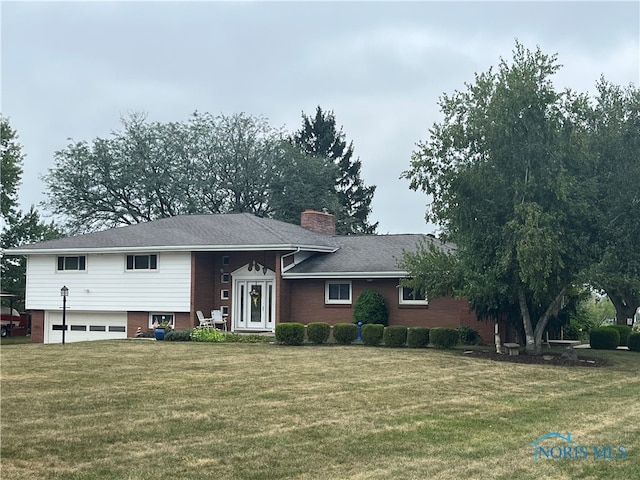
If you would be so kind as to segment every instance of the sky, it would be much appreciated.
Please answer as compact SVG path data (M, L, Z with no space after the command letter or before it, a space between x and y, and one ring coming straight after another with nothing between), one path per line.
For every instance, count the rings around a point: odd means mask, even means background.
M1 0L1 112L17 132L26 158L19 198L23 210L44 200L46 187L40 178L53 166L54 153L74 141L101 139L122 128L121 118L140 111L151 121L186 121L193 111L230 115L241 112L267 118L270 126L292 132L300 128L303 114L312 115L318 105L332 112L362 163L361 175L366 185L376 185L370 221L379 222L378 233L435 233L438 229L424 220L427 195L409 190L409 182L399 177L408 167L417 142L427 140L430 126L442 119L438 104L441 95L464 89L478 74L498 65L501 58L510 59L516 39L531 51L539 46L545 54L557 54L562 68L554 78L555 87L593 93L595 82L602 76L614 84L640 84L640 1L629 2L364 2L148 2L14 2Z

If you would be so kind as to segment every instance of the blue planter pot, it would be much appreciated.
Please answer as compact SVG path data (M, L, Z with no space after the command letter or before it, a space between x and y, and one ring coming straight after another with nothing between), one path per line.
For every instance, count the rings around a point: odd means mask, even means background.
M156 328L155 331L154 330L156 340L160 341L164 340L165 334L165 329L161 328Z

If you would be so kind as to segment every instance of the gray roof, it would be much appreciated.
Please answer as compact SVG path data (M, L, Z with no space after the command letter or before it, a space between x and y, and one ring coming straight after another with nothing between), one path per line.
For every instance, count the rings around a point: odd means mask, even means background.
M271 219L263 218L247 213L233 214L186 215L160 219L155 221L38 243L7 250L7 254L24 254L80 252L163 250L179 251L230 250L287 250L300 248L304 250L326 252L334 251L338 246L335 237L310 231L299 226Z
M396 235L364 235L342 236L336 238L340 248L334 253L328 254L317 254L286 271L283 276L287 278L332 277L389 277L403 276L407 273L397 266L398 260L402 258L403 251L414 252L421 239L433 242L441 248L450 251L456 248L451 244L445 244L431 236L419 234L400 234Z

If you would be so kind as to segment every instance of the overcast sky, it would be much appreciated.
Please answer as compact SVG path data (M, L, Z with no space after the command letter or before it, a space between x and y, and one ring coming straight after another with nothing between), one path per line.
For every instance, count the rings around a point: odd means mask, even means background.
M52 165L54 152L75 141L105 137L121 127L120 118L134 112L145 112L149 121L185 121L193 111L229 114L240 112L265 116L272 127L294 131L301 126L301 113L313 114L317 105L333 112L363 164L362 177L367 185L377 185L371 221L379 221L379 233L433 232L434 228L424 222L426 195L411 191L399 175L408 167L416 142L426 139L429 126L441 119L437 102L440 95L464 88L464 82L473 82L473 74L497 65L501 57L510 59L516 38L530 50L539 46L547 54L557 53L563 67L555 79L556 86L591 92L600 75L616 84L638 83L640 68L640 2L349 2L15 2L1 1L2 53L1 112L18 132L25 156L20 202L24 209L43 200L45 187L40 178Z

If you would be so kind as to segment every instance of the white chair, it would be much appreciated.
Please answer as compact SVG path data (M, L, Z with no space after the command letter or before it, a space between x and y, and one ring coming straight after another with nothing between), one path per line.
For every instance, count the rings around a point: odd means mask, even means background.
M212 328L214 327L212 318L205 318L203 312L199 310L195 312L199 321L199 325L198 328Z
M227 329L227 324L226 319L223 318L221 310L213 310L211 311L212 323L214 327L217 325L222 325L222 328L226 333Z

